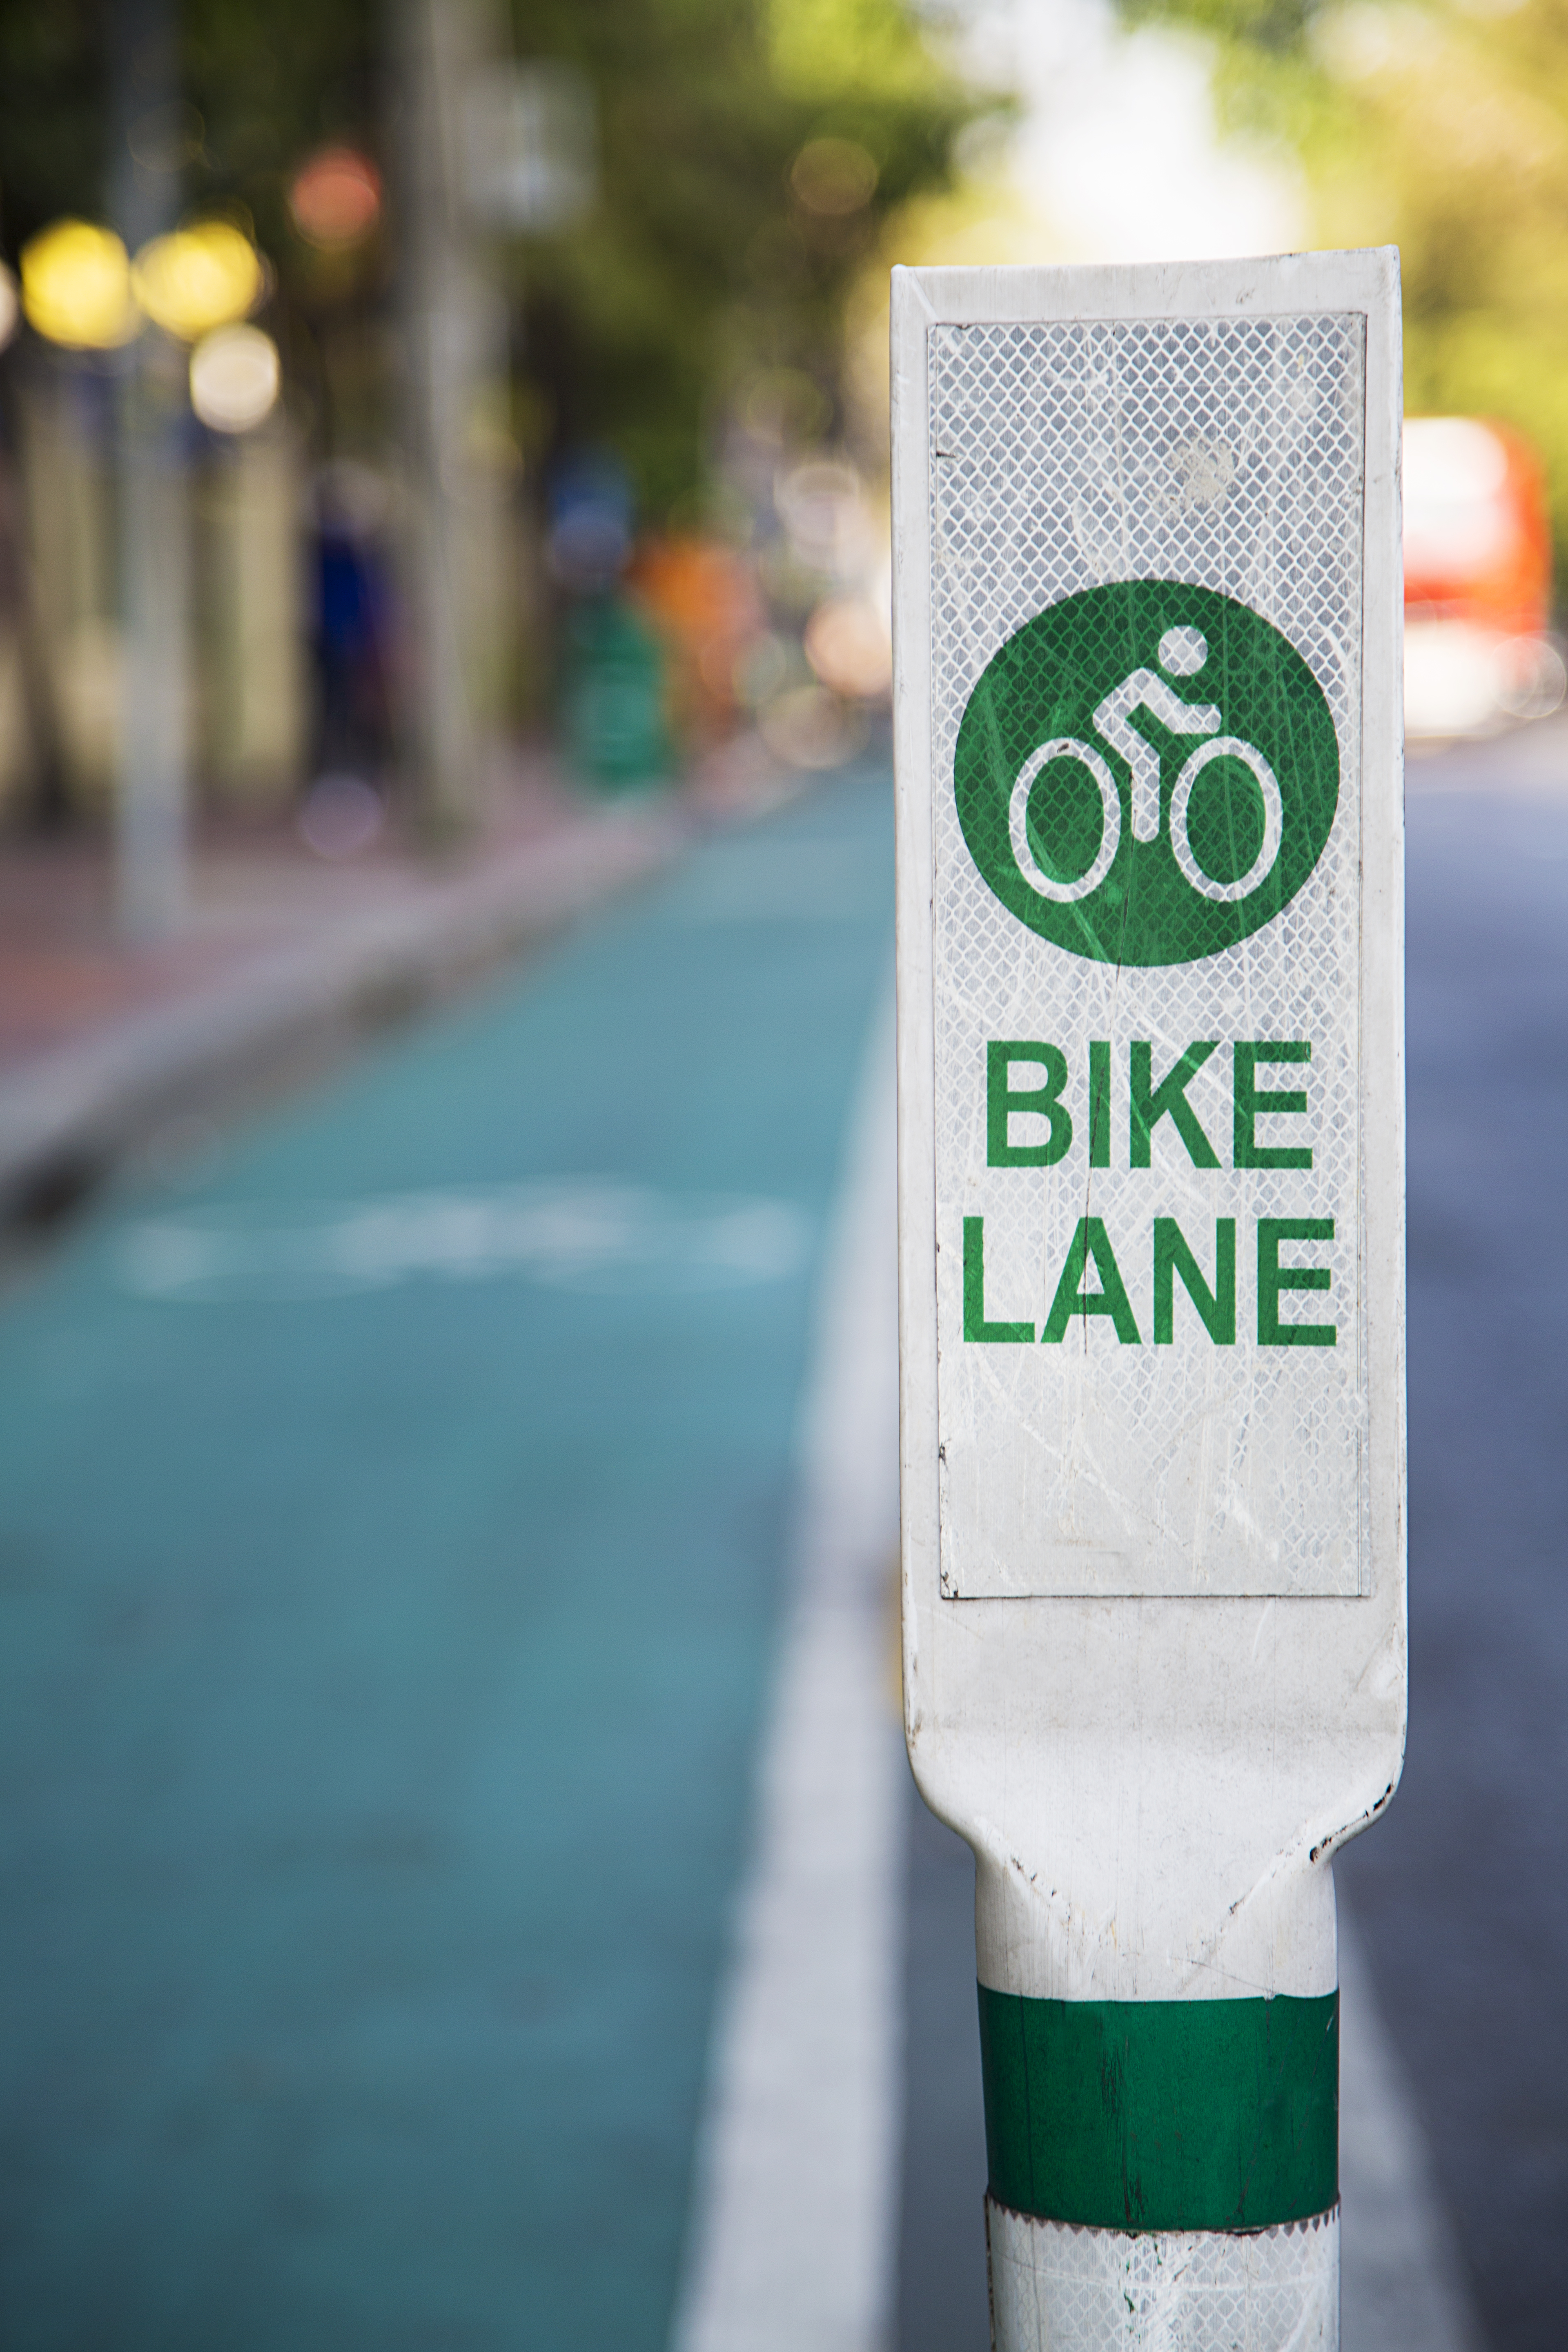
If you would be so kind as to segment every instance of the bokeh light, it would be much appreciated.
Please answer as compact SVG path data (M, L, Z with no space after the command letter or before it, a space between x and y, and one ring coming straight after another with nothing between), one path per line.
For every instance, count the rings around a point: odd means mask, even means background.
M867 738L867 719L858 705L847 705L822 685L813 684L788 688L760 712L757 730L766 748L777 761L795 769L821 772L840 766L855 756Z
M830 216L849 215L863 208L878 185L879 167L868 152L856 142L837 137L822 137L807 142L797 154L790 173L791 186L802 205L815 214Z
M132 339L139 323L132 289L130 262L123 243L112 231L83 220L67 218L38 233L21 253L22 307L30 325L44 338L70 349L111 349Z
M375 227L382 207L381 178L374 165L362 152L335 145L320 151L299 170L289 189L289 209L297 229L308 242L330 250L349 248L365 240Z
M0 350L4 350L10 342L16 330L20 316L20 305L16 278L10 269L4 263L0 263Z
M214 430L230 434L245 433L263 422L276 405L280 387L280 363L277 347L270 337L256 327L236 325L219 329L200 341L191 355L190 391L193 408L200 421Z
M869 598L858 594L824 600L813 614L805 632L805 653L818 680L837 694L853 699L877 700L890 692L892 672L890 638L886 623Z
M182 341L195 342L215 329L243 318L257 301L263 284L262 264L254 247L241 230L227 221L197 223L152 241L139 252L132 271L133 290L142 309L154 322Z

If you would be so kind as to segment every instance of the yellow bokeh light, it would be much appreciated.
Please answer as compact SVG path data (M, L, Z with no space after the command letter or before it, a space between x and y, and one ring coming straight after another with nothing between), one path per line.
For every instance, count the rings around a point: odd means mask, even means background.
M132 290L130 265L124 245L112 231L81 220L66 218L40 233L25 247L20 257L23 310L33 329L50 341L75 349L110 349L128 341L137 331L138 320Z
M148 317L179 341L195 342L212 331L245 317L262 290L262 265L255 248L241 230L226 221L198 223L153 240L139 252L132 272L136 299Z

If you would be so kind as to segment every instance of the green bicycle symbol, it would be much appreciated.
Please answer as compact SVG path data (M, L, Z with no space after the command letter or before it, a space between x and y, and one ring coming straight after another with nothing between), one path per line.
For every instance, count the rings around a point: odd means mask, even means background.
M1074 952L1102 960L1150 965L1194 960L1231 945L1279 914L1313 871L1332 824L1339 792L1338 741L1325 696L1304 659L1274 625L1239 602L1186 583L1136 582L1081 593L1038 614L994 656L966 707L955 756L955 792L965 840L992 891L1029 928ZM1173 681L1199 680L1215 700L1187 699Z

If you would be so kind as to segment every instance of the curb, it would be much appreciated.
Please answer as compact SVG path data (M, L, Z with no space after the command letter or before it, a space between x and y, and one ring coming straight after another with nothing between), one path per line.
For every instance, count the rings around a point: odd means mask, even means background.
M236 1084L304 1044L382 1027L525 946L543 941L598 905L663 869L693 837L693 819L679 806L612 808L560 837L519 847L456 881L416 886L405 898L338 924L329 938L261 952L194 996L125 1015L105 1029L40 1055L0 1081L0 1223L44 1223L77 1201L154 1126L216 1087Z

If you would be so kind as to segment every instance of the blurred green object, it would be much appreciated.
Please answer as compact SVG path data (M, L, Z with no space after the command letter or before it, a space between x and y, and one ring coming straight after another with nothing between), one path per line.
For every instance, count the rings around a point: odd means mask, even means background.
M567 657L563 715L563 744L574 772L604 790L626 791L668 780L675 763L665 716L665 668L661 646L650 627L624 598L608 595L584 600L570 614L565 632Z

